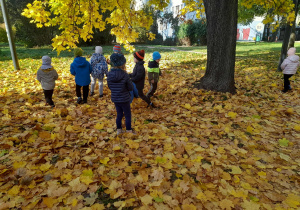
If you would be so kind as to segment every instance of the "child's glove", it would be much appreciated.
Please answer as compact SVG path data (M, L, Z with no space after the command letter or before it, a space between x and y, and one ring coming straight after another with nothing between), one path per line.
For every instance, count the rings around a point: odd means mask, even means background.
M152 78L151 83L154 84L154 79L153 80Z

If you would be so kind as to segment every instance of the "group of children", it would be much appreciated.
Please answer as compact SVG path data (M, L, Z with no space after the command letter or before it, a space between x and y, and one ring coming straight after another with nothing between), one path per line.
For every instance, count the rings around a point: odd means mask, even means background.
M132 133L131 120L131 110L130 105L134 97L139 97L147 103L151 107L155 108L155 105L150 100L157 88L158 80L161 75L161 71L159 67L161 56L157 51L152 54L152 59L148 64L148 78L150 85L150 89L146 95L144 95L145 76L146 72L144 66L145 51L143 50L136 52L133 54L135 65L132 73L128 74L126 71L126 59L121 52L121 48L119 45L115 45L113 49L114 53L110 57L110 59L106 59L103 55L102 47L96 45L95 52L88 63L83 56L83 50L77 47L74 51L75 58L70 67L71 74L75 76L77 102L78 104L87 103L87 101L89 90L89 85L91 82L91 90L90 95L93 96L96 82L99 81L99 97L103 97L103 83L104 75L107 75L107 82L108 86L111 91L111 100L115 105L117 113L116 123L117 127L117 135L123 132L122 127L122 119L125 115L126 132ZM55 82L58 78L58 74L51 64L51 58L48 56L42 56L42 65L37 73L37 80L41 83L46 101L46 104L55 107L54 103L52 99L53 91L55 86ZM299 56L296 55L296 48L293 47L288 50L288 56L281 65L284 76L284 89L282 90L284 93L292 89L290 85L289 78L295 74L299 66ZM108 64L111 64L111 69L108 73ZM81 89L83 89L83 94L81 94Z
M115 45L113 48L114 53L110 57L110 59L104 59L102 47L96 46L95 50L89 62L84 58L82 49L78 48L74 49L74 60L70 67L70 73L75 76L77 104L87 103L87 100L89 92L89 86L91 83L91 88L90 95L93 96L97 79L99 83L99 98L103 97L103 83L104 75L107 75L107 82L108 86L111 91L111 100L115 105L117 113L116 123L117 125L117 133L118 135L123 132L122 127L122 119L125 115L126 132L132 133L131 122L131 110L130 105L134 97L139 97L147 103L150 107L154 108L156 107L150 100L157 88L158 81L161 74L159 67L161 56L159 52L153 52L152 59L148 64L148 77L150 85L150 90L145 96L143 91L145 83L146 72L144 66L144 61L145 51L143 50L136 52L133 54L135 65L132 73L128 74L126 71L126 59L122 53L120 45ZM42 56L42 65L37 73L37 79L41 84L45 94L46 103L52 107L55 107L52 97L55 84L55 80L59 79L56 71L51 64L51 58L48 56ZM108 73L108 64L111 64L111 69Z

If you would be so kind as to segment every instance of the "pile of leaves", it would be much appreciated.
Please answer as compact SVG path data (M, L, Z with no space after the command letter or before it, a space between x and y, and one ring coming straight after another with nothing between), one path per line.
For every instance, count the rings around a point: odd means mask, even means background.
M239 59L236 63L236 95L194 89L192 83L204 75L206 59L205 55L182 52L162 53L162 62L163 76L160 80L157 94L153 101L159 108L155 109L148 108L146 103L140 99L134 99L132 106L132 124L137 135L127 134L116 136L115 118L116 114L115 108L110 99L110 92L106 84L104 90L104 98L88 97L88 104L77 106L76 102L74 77L68 72L72 58L53 58L53 64L59 75L54 94L55 109L46 106L40 84L35 79L40 60L24 59L20 61L22 71L14 71L11 61L0 62L0 77L2 82L0 96L0 209L16 208L29 209L161 209L250 209L300 209L299 167L300 163L299 150L300 128L300 88L299 74L292 77L293 91L286 94L281 93L282 85L282 74L275 71L277 64L251 58ZM131 71L134 65L132 55L128 56L127 70ZM145 92L149 89L149 85L145 85Z

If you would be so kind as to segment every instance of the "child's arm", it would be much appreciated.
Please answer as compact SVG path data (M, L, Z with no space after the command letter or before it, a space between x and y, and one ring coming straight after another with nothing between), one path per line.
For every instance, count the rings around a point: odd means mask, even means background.
M70 73L75 76L76 75L76 71L75 70L72 66L72 63L70 66Z
M132 91L133 89L132 81L130 79L128 74L128 76L126 80L126 84L128 91Z
M54 80L57 80L58 78L58 74L56 70L54 70L55 72L54 76Z
M41 81L41 77L39 72L41 71L39 70L38 69L37 75L37 79L40 83Z
M286 58L281 65L281 69L284 70L288 63L288 60Z

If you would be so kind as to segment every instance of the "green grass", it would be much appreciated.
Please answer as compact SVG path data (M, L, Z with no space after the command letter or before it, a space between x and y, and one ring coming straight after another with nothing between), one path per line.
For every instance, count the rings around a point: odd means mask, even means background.
M237 42L236 53L237 58L250 57L254 59L261 59L262 57L271 61L277 61L280 53L282 44L281 42L273 43L263 42L259 42L256 44L253 42ZM34 48L26 48L20 44L16 44L17 54L18 58L21 59L29 58L34 59L40 59L44 55L48 55L52 57L73 57L73 51L64 51L58 56L57 56L57 52L52 50L51 46L38 47ZM166 52L166 53L175 51L171 49L176 49L184 51L199 52L206 54L207 50L206 46L180 47L182 46L168 46L156 45L152 46L144 45L136 45L136 50L144 49L146 52L146 54L150 54L155 51L158 51L163 53ZM9 47L7 43L0 43L0 61L11 60L11 56ZM84 51L84 56L90 57L94 51L94 45L89 47L81 47ZM113 51L113 45L105 45L107 46L102 46L103 48L104 55L107 56L111 55ZM123 48L122 52L126 55L132 54ZM300 47L300 43L296 42L295 46L296 48ZM186 55L181 53L180 56L181 57Z

